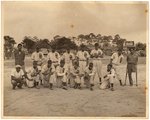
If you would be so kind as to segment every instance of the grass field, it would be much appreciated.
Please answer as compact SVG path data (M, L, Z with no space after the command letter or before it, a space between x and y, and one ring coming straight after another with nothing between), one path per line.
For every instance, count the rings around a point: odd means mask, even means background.
M105 90L100 90L98 85L98 81L99 80L95 79L94 91L91 91L83 86L83 90L75 90L71 88L65 92L65 90L56 88L52 91L47 88L43 88L39 89L31 88L32 89L26 88L22 89L12 90L12 87L10 83L10 73L12 68L14 68L14 60L6 60L4 63L4 80L3 78L4 86L4 111L4 116L40 116L38 117L45 116L51 117L54 116L60 116L65 117L63 116L71 117L75 116L94 117L146 117L146 88L145 90L146 84L146 62L145 58L139 58L138 73L138 81L139 85L131 87L128 85L123 87L119 86L119 81L115 80L115 91ZM120 73L122 78L124 82L126 68L126 64L125 59L120 67ZM32 63L29 56L25 59L26 68L32 67ZM109 61L108 57L102 60L103 64L103 72L107 71L106 70L106 66Z

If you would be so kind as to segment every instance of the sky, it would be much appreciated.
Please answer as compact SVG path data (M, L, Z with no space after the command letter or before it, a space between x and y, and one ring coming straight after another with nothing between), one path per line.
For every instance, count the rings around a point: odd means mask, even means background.
M10 2L2 2L2 29L3 35L8 35L14 38L17 43L21 42L25 36L32 36L32 37L36 36L41 39L46 38L50 40L56 35L67 36L76 36L80 34L87 34L91 33L105 35L111 35L113 36L118 33L121 37L131 41L133 40L136 42L146 42L148 31L147 32L148 22L148 18L147 8L148 10L147 2L121 2L123 3L115 2Z

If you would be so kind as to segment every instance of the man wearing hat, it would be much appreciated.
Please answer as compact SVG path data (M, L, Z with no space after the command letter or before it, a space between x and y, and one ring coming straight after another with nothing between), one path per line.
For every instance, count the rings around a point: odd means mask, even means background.
M100 84L101 84L102 72L102 65L101 58L103 57L103 53L101 49L99 48L99 44L97 43L95 43L95 49L92 50L90 54L91 54L91 58L94 66L96 70L97 76L98 74Z
M16 86L21 89L23 84L24 84L25 80L24 82L24 74L23 70L22 70L20 65L16 65L15 68L17 69L12 70L11 75L11 82L14 90L16 87Z
M138 56L135 52L135 47L131 47L129 48L130 54L128 54L127 59L127 68L129 79L130 86L134 86L133 85L132 72L136 72L137 70Z
M121 71L121 69L119 67L122 62L123 57L122 52L122 50L120 49L118 49L117 52L114 52L111 57L110 62L111 65L112 63L112 67L113 67L115 71L116 77L119 81L121 86L122 86L122 80L120 76L119 71Z

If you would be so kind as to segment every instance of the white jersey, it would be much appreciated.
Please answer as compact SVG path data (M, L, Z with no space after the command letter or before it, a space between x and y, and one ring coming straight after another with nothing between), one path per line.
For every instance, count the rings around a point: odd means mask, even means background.
M118 53L113 53L112 57L111 55L112 62L113 64L118 65L120 64L121 59L123 59L123 55L121 54L119 57Z
M16 69L13 69L11 73L11 77L12 76L16 78L22 78L24 74L23 70L21 68L19 72L16 71Z
M27 70L27 74L30 80L33 76L34 77L38 75L37 74L40 70L41 72L41 67L39 66L37 66L37 69L35 69L32 67Z
M76 70L73 65L70 70L70 73L75 77L79 75L80 74L80 70L79 66Z
M94 66L92 70L89 70L89 66L88 65L85 69L85 73L86 73L90 76L94 76L96 72L95 68Z
M47 59L52 61L53 62L58 62L60 58L60 56L58 52L53 52L55 53L50 52L49 54L48 52Z
M65 76L68 70L67 69L64 65L64 67L57 66L56 69L56 75L60 77Z
M86 51L78 51L77 54L77 58L78 56L79 60L88 60L86 59L90 57L88 52Z
M45 74L54 73L55 71L55 69L53 65L49 68L47 66L47 64L43 66L41 72L41 73Z
M95 50L97 49L95 49L91 51L90 55L94 57L92 58L97 58L101 56L103 53L101 49Z
M112 68L108 73L107 71L107 75L110 76L115 76L115 70Z
M74 55L71 53L69 53L65 52L62 57L65 61L66 65L67 64L71 63L74 58Z
M42 52L36 52L32 53L31 57L33 61L42 61L44 58L44 56Z

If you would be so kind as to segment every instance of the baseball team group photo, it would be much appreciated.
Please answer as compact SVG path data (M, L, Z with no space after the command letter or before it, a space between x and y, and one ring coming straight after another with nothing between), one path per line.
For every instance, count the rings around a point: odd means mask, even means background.
M3 113L4 117L73 117L134 117L138 117L145 118L147 115L147 70L147 18L147 3L123 4L106 3L67 2L24 2L3 2L2 9L4 14L3 19L4 23L3 50L4 75L3 82ZM121 18L130 17L129 22L133 22L136 24L130 24ZM117 23L113 20L110 20L110 17L116 18ZM128 12L122 11L115 12L120 9L129 11ZM100 10L104 10L104 12L97 12ZM15 16L11 16L13 12ZM85 20L81 19L85 16ZM55 10L56 14L53 13Z

